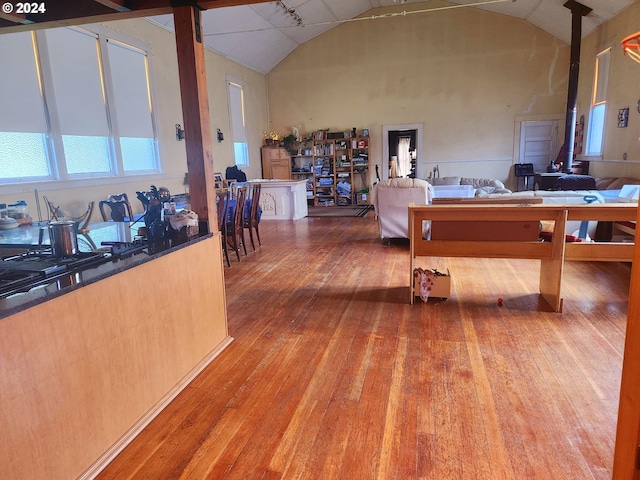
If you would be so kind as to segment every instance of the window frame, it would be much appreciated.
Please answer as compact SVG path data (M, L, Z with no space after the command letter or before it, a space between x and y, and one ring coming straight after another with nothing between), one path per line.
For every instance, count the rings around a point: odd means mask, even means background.
M593 86L589 111L589 118L586 141L585 156L602 158L604 152L606 125L607 127L607 106L608 84L612 58L611 54L612 48L610 47L603 50L596 55L594 66ZM599 146L599 149L594 149L595 144ZM606 56L606 64L602 61Z
M143 178L147 180L162 176L163 170L159 151L156 108L157 104L153 76L153 54L150 46L146 43L100 25L94 24L80 27L61 27L88 33L97 38L98 61L109 128L108 144L109 172L99 173L85 173L69 174L63 150L61 130L56 118L58 112L53 93L53 82L51 66L46 48L46 30L32 32L31 40L33 45L37 79L40 86L43 106L47 123L47 131L45 135L47 164L51 175L45 176L7 177L0 180L3 190L8 193L23 192L26 185L37 185L46 184L47 188L62 189L74 187L80 182L85 186L105 185L123 181L135 181ZM107 48L108 39L144 53L145 69L151 120L154 169L149 169L124 171L120 146L120 137L114 116L111 111L115 106L112 73L110 69Z
M231 132L231 138L233 145L233 149L234 164L238 167L250 168L250 157L249 153L247 129L245 83L241 80L227 76L226 81L230 128ZM240 91L240 111L242 128L240 132L236 131L238 126L237 118L234 121L234 99L231 88L237 87ZM244 161L238 161L240 156L244 156ZM238 155L241 150L245 155Z

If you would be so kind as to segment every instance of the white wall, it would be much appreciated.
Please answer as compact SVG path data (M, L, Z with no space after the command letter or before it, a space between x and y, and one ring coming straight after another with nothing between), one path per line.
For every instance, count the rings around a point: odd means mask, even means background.
M302 45L268 74L271 129L289 133L291 125L302 124L304 133L325 127L340 131L354 127L370 129L371 176L374 163L382 165L382 126L390 124L424 124L425 143L421 159L423 173L438 165L441 176L453 175L498 178L508 183L514 160L517 121L550 117L564 118L569 64L569 46L523 20L476 9L469 8L346 23ZM404 4L400 6L373 10L363 15L368 16L420 7ZM433 7L447 3L434 1Z

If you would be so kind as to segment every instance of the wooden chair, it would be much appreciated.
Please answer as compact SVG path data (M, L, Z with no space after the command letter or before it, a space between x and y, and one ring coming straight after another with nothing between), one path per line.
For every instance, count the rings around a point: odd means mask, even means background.
M244 238L244 228L243 223L245 203L248 193L248 185L238 188L237 196L234 210L232 220L226 224L226 233L227 243L236 253L239 262L240 259L240 245L241 243L245 254L247 256L246 246Z
M106 200L99 201L99 206L103 221L109 221L110 219L117 222L133 221L133 212L126 193L117 194L109 195ZM110 207L110 215L106 215L105 206Z
M230 195L229 189L216 192L217 202L217 210L218 228L221 233L222 239L222 247L227 264L230 268L230 262L227 247L227 230L226 232L228 210Z
M235 199L237 198L237 194L239 189L245 186L250 186L250 182L239 182L235 180L233 180L229 182L229 188L231 192L230 197L231 199Z
M259 211L258 213L261 188L261 184L257 182L252 185L250 214L248 218L244 218L243 227L248 229L251 243L254 253L256 250L254 242L253 230L255 229L256 234L259 246L261 246L259 231Z

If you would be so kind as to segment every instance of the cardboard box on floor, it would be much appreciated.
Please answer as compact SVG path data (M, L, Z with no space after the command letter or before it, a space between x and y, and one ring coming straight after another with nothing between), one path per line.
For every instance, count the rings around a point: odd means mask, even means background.
M435 278L434 284L429 295L429 298L446 299L450 296L451 288L451 278L450 273L448 268L446 274L441 271L439 276L438 274ZM414 276L414 293L416 297L420 298L420 291L419 280Z

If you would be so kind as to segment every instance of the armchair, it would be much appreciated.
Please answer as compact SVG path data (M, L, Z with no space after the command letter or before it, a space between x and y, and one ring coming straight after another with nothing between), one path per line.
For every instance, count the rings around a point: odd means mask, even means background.
M412 202L418 205L425 205L431 203L432 193L432 187L426 180L407 178L395 178L381 181L376 185L373 192L375 212L379 222L380 238L408 238L408 204Z

